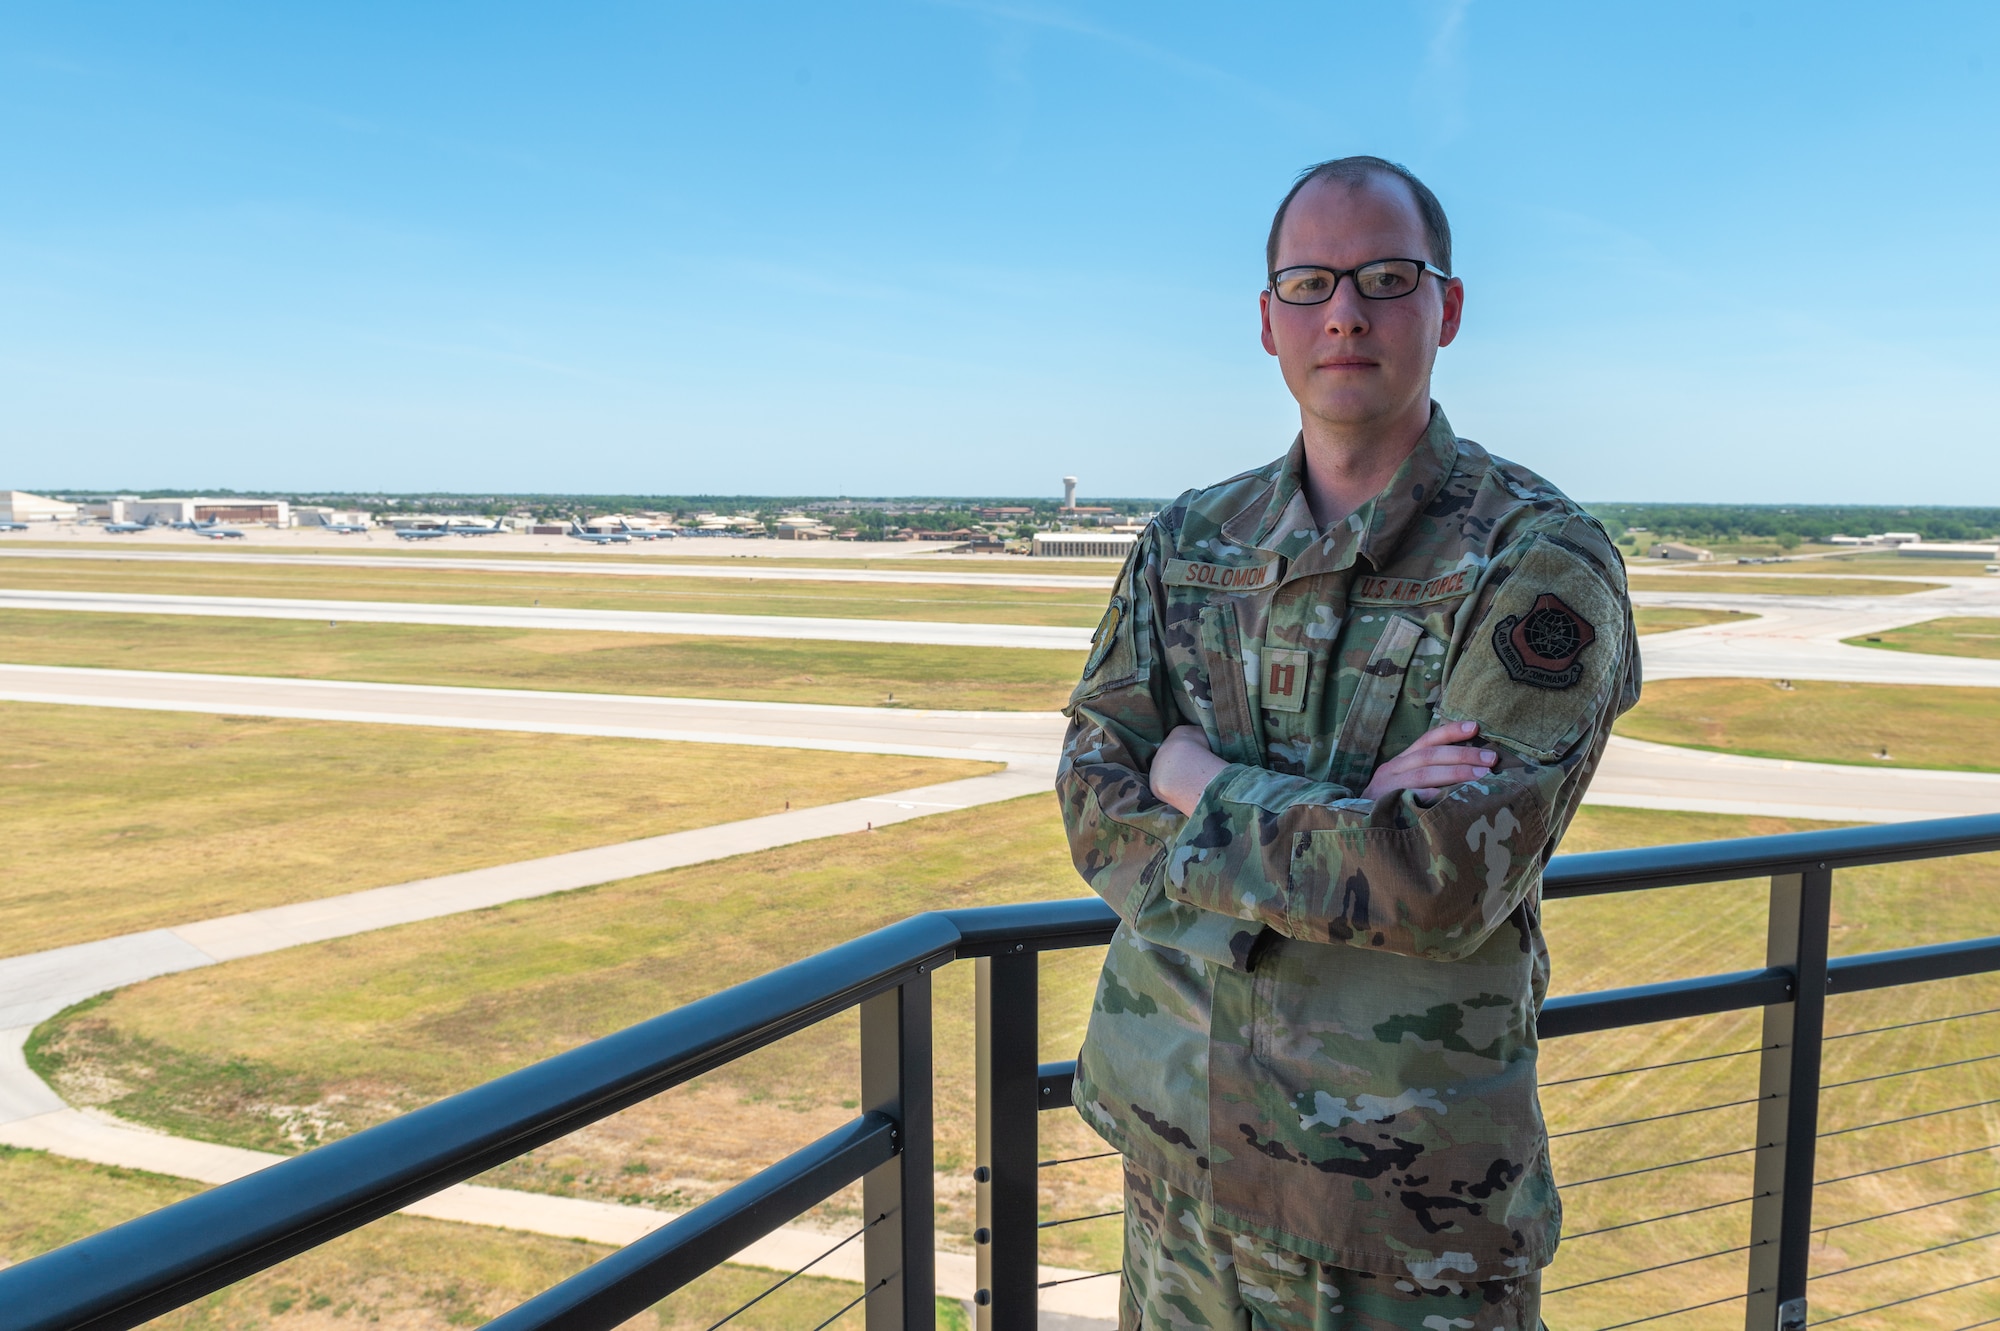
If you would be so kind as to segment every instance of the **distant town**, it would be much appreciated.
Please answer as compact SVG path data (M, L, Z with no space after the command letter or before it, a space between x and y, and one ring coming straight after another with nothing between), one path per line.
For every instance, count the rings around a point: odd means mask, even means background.
M807 542L919 543L939 552L1073 558L1121 558L1163 504L1158 498L1104 498L1080 502L1077 477L1064 477L1061 497L825 497L391 493L249 494L219 489L198 495L163 492L0 491L0 531L61 530L74 534L130 535L179 531L214 540L243 539L250 530L285 530L339 536L386 534L408 541L505 535L573 538L593 545L720 538ZM1635 557L1676 562L1767 562L1864 549L1935 559L2000 560L2000 507L1791 506L1615 503L1590 506L1618 542Z

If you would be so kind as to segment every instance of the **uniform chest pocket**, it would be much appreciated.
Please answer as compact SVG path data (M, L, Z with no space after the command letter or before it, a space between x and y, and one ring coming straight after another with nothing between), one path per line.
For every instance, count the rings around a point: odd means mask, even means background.
M1255 667L1246 661L1235 602L1224 599L1203 606L1199 619L1199 640L1202 665L1207 678L1210 700L1208 739L1211 751L1228 762L1260 765L1264 744L1260 719L1251 701L1247 674Z
M1354 792L1363 789L1377 765L1376 759L1403 694L1405 678L1424 631L1421 623L1400 614L1387 614L1387 622L1360 669L1360 677L1338 728L1330 780Z

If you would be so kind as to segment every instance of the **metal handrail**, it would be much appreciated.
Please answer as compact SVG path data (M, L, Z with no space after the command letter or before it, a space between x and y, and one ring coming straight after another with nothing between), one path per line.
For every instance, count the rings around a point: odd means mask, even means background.
M920 983L939 966L966 957L1031 961L1037 952L1107 943L1119 919L1102 901L1089 898L927 913L850 941L575 1049L0 1272L0 1302L19 1331L104 1331L136 1325L871 999ZM1833 868L2000 850L2000 815L1554 857L1545 872L1545 895L1558 898L1773 875L1811 875L1821 886ZM845 1170L867 1168L871 1149L846 1141L834 1166L808 1154L833 1150L835 1137L858 1132L880 1147L882 1123L866 1116L595 1268L589 1288L601 1303L626 1271L648 1272L646 1288L659 1291L663 1266L713 1255L786 1221L772 1195L789 1205ZM1542 1011L1544 1037L1780 1003L1796 998L1800 971L1778 967L1551 1000ZM2000 969L2000 937L1833 960L1809 980L1815 995ZM1066 1101L1065 1065L1030 1065L1037 1109ZM509 1327L545 1324L529 1313L555 1290L504 1320ZM744 1197L763 1196L755 1223L736 1222ZM725 1238L696 1242L707 1225Z

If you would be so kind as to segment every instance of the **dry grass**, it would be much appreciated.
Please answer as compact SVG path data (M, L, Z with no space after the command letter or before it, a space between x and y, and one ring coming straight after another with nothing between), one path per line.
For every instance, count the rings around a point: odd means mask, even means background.
M696 577L594 575L582 566L575 572L360 568L271 564L219 564L209 567L152 560L9 560L0 571L0 584L17 589L250 597L270 597L663 612L684 612L1094 627L1103 614L1107 593L1099 590L910 584L807 582Z
M2000 659L2000 617L1958 617L1938 619L1866 636L1846 639L1849 644L1887 650L1991 659Z
M1641 636L1709 625L1752 617L1743 612L1679 607L1634 607L1634 617L1637 631Z
M7 872L0 875L0 955L13 955L129 932L761 815L991 771L986 763L582 737L0 703L7 744L0 766L0 815L8 836Z
M1083 665L1083 652L593 632L364 623L0 610L0 653L10 663L432 684L955 710L1053 710L1062 707Z
M63 1059L57 1080L88 1088L118 1113L207 1138L280 1148L310 1120L335 1133L459 1089L925 907L1071 896L1075 885L1049 799L1039 797L754 856L153 981L58 1021L37 1057ZM700 1199L851 1117L858 1068L851 1016L791 1040L496 1171L491 1181L562 1193L677 1206ZM1557 903L1547 912L1559 994L1760 965L1763 887L1742 883ZM1871 950L1987 933L2000 864L1987 857L1843 873L1836 916L1837 952ZM971 967L951 966L937 976L940 1241L963 1248L971 1202ZM1730 1099L1749 1059L1730 1059L1667 1073L1551 1088L1546 1097L1555 1130ZM1737 1146L1748 1119L1726 1112L1558 1142L1559 1170L1570 1179ZM1554 1041L1548 1052L1548 1079L1743 1047L1739 1018ZM1572 851L1800 830L1802 822L1593 808L1584 809L1565 846ZM1551 1286L1625 1269L1650 1252L1685 1255L1727 1246L1742 1216L1726 1208L1681 1224L1571 1245L1551 1275ZM1726 1161L1715 1170L1573 1192L1572 1231L1673 1210L1679 1196L1718 1201L1737 1184ZM2000 1094L1987 1064L1829 1095L1829 1119L1886 1114L1912 1095L1950 1105ZM1071 1057L1080 1039L1099 956L1086 950L1047 959L1043 982L1043 1058ZM1843 1042L1828 1067L1938 1062L1993 1035L1968 1023L1907 1040ZM1840 1029L1870 1024L1879 1010L1952 1012L2000 1002L1989 981L1840 1000ZM1119 1185L1110 1161L1046 1171L1043 1214L1052 1218L1115 1208ZM1094 1222L1045 1235L1044 1261L1088 1269L1116 1263L1117 1222ZM1843 1219L1889 1199L1947 1196L1971 1175L1961 1166L1895 1178L1894 1187L1841 1200ZM1623 1283L1555 1305L1562 1325L1606 1325L1629 1299ZM1103 1149L1072 1114L1042 1118L1045 1158ZM1859 1133L1841 1151L1913 1153L1921 1137ZM1676 1277L1642 1288L1644 1305L1663 1308L1684 1289ZM1927 1135L1949 1141L1996 1125L1972 1115ZM1685 1289L1738 1278L1729 1258ZM850 1197L822 1212L830 1220L854 1206ZM1889 1286L1856 1277L1864 1296Z
M1640 704L1616 723L1618 733L1643 740L1757 756L1832 763L2000 772L2000 689L1797 681L1788 688L1775 681L1731 679L1655 681L1647 684Z

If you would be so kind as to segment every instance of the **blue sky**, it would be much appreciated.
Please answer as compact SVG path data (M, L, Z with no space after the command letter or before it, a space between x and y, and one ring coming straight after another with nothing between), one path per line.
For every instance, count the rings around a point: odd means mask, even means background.
M1295 170L1325 156L1371 151L1409 163L1445 200L1469 292L1466 332L1441 358L1437 392L1459 430L1590 500L2000 502L1994 223L2000 212L1994 53L2000 8L1989 4L1434 3L1365 4L138 5L13 7L0 45L0 485L890 494L1053 494L1067 472L1096 495L1169 495L1266 460L1289 442L1296 412L1255 335L1263 229Z

